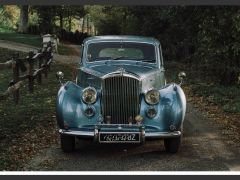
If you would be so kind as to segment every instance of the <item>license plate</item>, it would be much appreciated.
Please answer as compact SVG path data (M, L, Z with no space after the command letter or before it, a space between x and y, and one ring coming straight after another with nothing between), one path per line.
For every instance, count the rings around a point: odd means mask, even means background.
M102 143L140 143L140 133L136 132L138 133L122 132L99 132L99 142Z

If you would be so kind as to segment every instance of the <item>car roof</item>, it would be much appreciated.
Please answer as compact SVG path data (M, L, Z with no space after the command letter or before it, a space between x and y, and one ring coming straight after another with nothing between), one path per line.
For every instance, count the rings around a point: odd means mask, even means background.
M106 41L127 41L142 42L154 44L160 44L160 42L156 39L152 37L137 36L121 35L116 36L114 35L110 35L106 36L94 36L86 38L83 43L87 43L91 41L95 41L93 42L99 41L97 42Z

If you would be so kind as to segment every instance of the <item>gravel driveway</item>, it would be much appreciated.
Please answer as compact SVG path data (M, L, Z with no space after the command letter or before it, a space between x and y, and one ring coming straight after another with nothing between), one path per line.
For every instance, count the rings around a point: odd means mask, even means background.
M163 141L159 140L155 141L148 141L145 145L139 146L133 145L95 144L88 141L82 142L81 146L78 144L76 151L70 154L66 154L61 151L59 144L50 148L43 150L41 153L34 157L30 163L26 165L25 170L29 170L72 171L178 171L214 171L235 171L240 170L240 156L239 145L231 144L227 136L222 135L222 129L204 116L199 112L190 104L188 104L186 118L184 124L184 135L182 145L178 153L176 154L169 154L164 151Z

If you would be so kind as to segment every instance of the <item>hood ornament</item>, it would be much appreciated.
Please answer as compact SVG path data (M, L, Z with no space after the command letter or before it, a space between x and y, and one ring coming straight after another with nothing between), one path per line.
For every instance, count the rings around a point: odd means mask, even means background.
M124 68L122 67L121 67L116 71L119 71L122 77L123 73L125 73L126 72Z

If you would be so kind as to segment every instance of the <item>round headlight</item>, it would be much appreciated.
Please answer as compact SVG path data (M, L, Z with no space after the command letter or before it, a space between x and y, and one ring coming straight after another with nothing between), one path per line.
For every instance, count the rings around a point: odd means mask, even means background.
M146 109L146 114L149 118L153 118L157 115L157 111L154 107L150 107Z
M153 105L157 104L157 102L158 104L160 99L160 95L159 91L153 89L153 90L148 91L145 95L145 100L148 104Z
M95 88L91 87L88 87L84 89L82 94L82 98L84 102L88 104L92 104L96 102L97 96L97 92Z
M94 116L95 115L95 111L93 107L87 107L84 111L85 115L90 118Z

